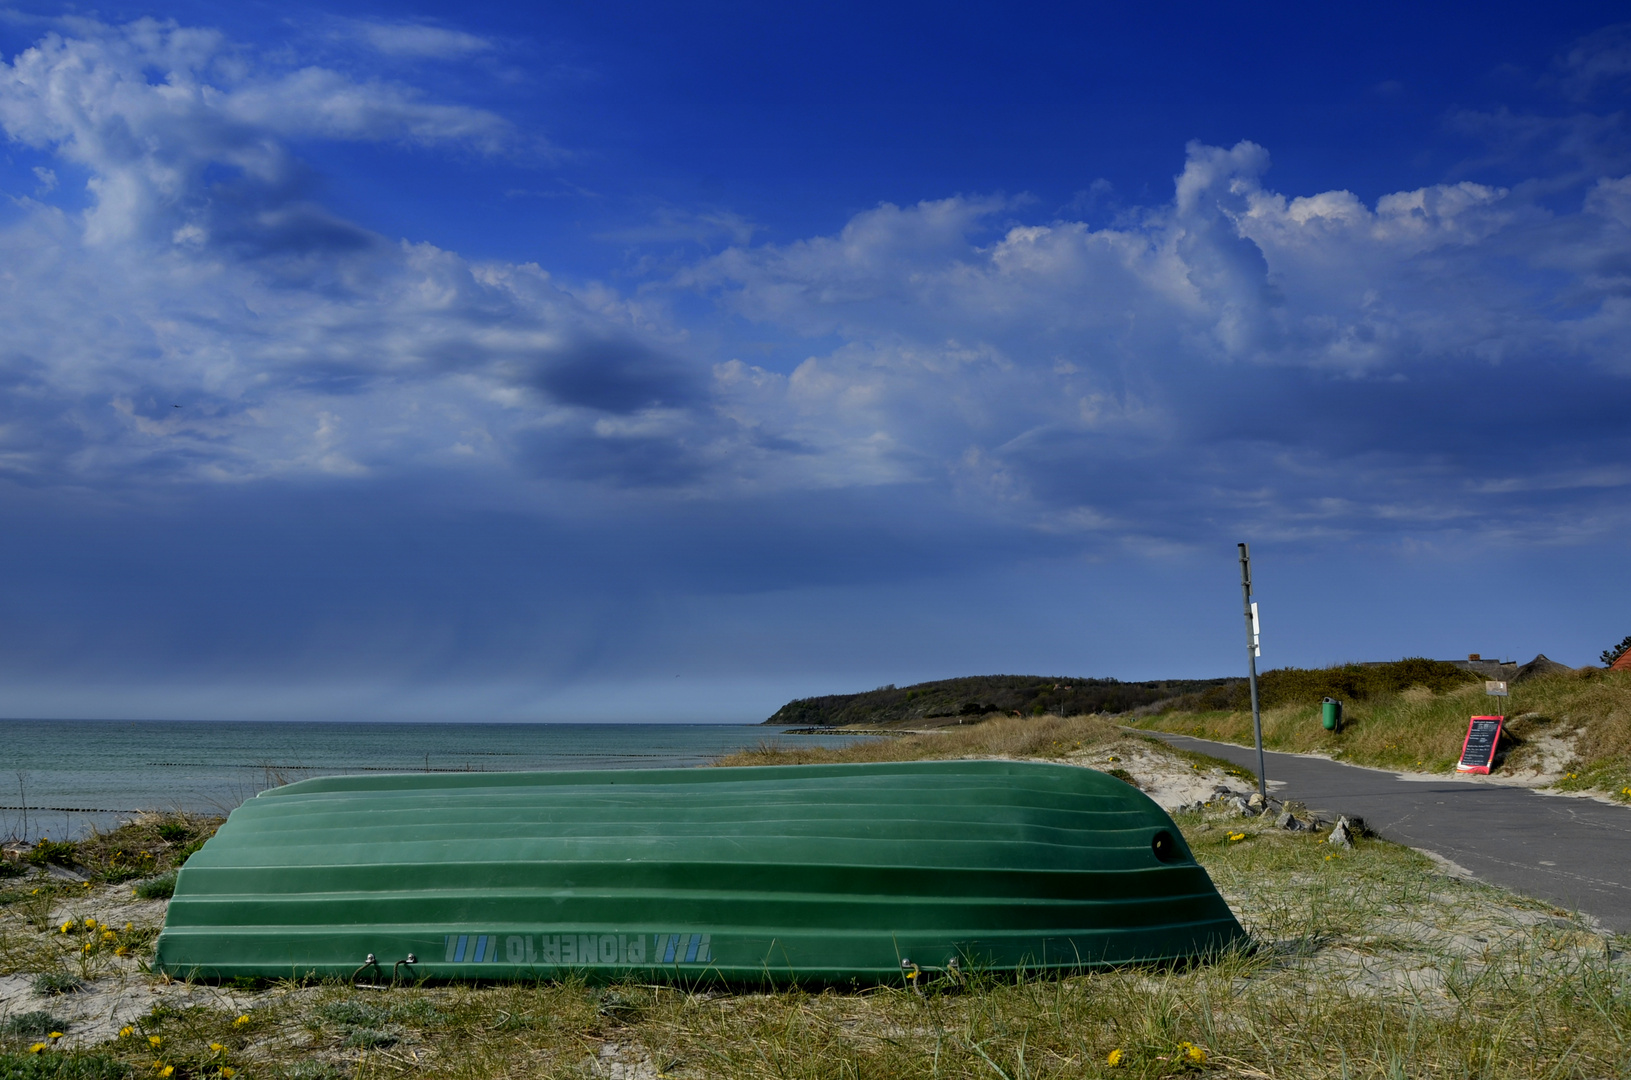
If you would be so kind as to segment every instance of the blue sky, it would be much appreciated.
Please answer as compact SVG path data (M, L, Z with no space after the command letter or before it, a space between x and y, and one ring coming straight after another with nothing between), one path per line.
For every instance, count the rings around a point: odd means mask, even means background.
M790 697L991 671L1151 678L1235 674L1244 664L1234 543L1253 543L1268 666L1473 652L1583 664L1631 630L1631 127L1631 24L1610 4L1357 9L962 5L212 5L0 8L0 684L0 716L644 720L759 720Z

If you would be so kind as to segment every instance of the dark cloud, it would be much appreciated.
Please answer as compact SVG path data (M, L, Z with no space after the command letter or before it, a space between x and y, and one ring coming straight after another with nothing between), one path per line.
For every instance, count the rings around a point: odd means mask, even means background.
M270 203L250 207L236 205L230 215L218 211L211 215L209 234L216 245L228 247L241 256L250 258L297 257L309 259L352 256L375 248L380 242L378 237L309 203Z
M1057 425L1035 429L992 449L991 459L1039 505L1059 512L1083 506L1108 519L1112 531L1142 532L1182 544L1201 543L1221 529L1273 534L1319 530L1331 535L1426 538L1438 531L1520 527L1527 535L1570 534L1586 519L1602 530L1610 520L1631 524L1625 494L1631 485L1631 381L1556 359L1492 365L1462 359L1399 376L1358 378L1314 371L1236 367L1205 372L1166 390L1160 402L1169 422L1167 439L1132 441Z
M540 359L534 375L535 385L561 404L623 415L660 406L674 407L695 404L706 392L694 370L644 344L629 338L592 337L579 339L550 352Z

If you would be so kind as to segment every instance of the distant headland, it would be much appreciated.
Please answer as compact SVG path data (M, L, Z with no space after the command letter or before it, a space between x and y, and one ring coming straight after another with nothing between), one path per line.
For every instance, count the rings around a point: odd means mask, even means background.
M877 727L944 726L991 714L1071 716L1098 713L1122 713L1171 698L1217 690L1244 680L1229 678L1126 682L1111 678L1082 678L1051 676L989 675L930 681L899 688L891 684L870 691L795 699L782 707L764 724L809 727Z

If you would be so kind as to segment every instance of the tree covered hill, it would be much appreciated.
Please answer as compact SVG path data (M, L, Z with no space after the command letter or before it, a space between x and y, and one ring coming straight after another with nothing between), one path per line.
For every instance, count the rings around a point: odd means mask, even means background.
M901 688L891 685L860 693L828 695L791 701L767 720L767 724L795 726L907 726L915 724L941 724L992 713L1047 714L1066 716L1104 712L1117 713L1182 695L1204 693L1244 679L1175 680L1127 682L1109 678L1080 678L1004 675L990 675L927 682Z

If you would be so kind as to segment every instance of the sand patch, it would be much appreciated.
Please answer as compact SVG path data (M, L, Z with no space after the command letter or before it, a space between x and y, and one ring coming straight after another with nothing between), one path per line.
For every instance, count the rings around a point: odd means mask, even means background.
M1255 782L1244 778L1229 766L1202 763L1163 743L1149 738L1130 736L1108 743L1101 743L1040 760L1089 768L1115 775L1138 788L1164 809L1170 811L1199 802L1204 803L1219 795L1250 796L1255 790ZM1270 779L1268 786L1271 794L1284 783ZM1008 758L1012 760L1038 760L1034 759Z
M24 967L0 976L0 1018L41 1011L66 1022L63 1043L68 1046L91 1045L117 1037L118 1031L164 1002L175 1007L204 1004L231 1009L245 1004L256 996L146 975L139 955L118 956L109 948L87 956L82 950L87 937L80 929L86 919L94 919L99 927L157 931L162 925L168 901L138 899L127 885L103 885L57 897L48 910L43 931L16 903L0 909L0 929L4 932L9 967ZM37 976L46 970L79 978L80 989L59 993L40 992L35 985ZM59 928L64 921L76 923L76 932L64 935Z

